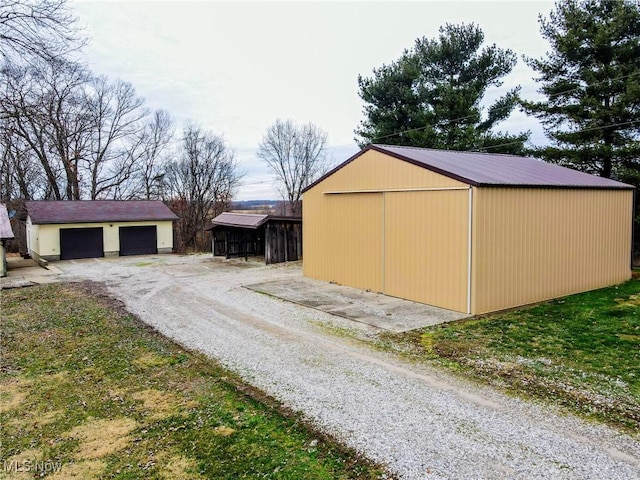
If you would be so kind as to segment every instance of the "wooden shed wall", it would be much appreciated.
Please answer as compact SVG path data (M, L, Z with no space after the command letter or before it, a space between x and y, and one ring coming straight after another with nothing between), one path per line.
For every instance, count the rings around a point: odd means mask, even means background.
M265 244L264 249L265 263L268 264L299 260L302 256L302 225L298 222L274 221L269 221L264 228Z
M632 214L632 190L533 189L515 188L474 188L472 306L473 313L478 314L522 305L623 282L631 277L630 263Z

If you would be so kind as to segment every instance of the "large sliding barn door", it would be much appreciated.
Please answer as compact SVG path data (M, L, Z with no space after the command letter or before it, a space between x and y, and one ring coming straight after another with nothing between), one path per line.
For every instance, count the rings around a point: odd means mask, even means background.
M310 248L318 250L314 257L321 260L313 265L313 276L344 285L380 292L382 287L383 253L382 249L383 235L382 212L382 193L349 193L347 194L330 194L326 196L321 215L323 216L322 229L317 236L316 244L311 244Z
M468 310L469 272L469 189L456 189L404 191L325 193L322 211L312 212L321 220L316 223L323 228L314 235L314 241L309 243L310 250L314 251L313 258L305 268L310 276L346 285L462 312Z
M462 312L467 312L469 229L469 190L440 190L384 193L384 278L383 293L394 296Z

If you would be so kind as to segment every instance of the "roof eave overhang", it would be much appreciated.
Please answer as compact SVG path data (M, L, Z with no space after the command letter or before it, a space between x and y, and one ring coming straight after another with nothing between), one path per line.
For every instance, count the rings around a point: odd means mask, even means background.
M562 189L597 190L634 190L635 186L624 184L608 186L602 185L573 185L533 184L502 184L480 183L476 182L473 186L484 188L503 188L526 189Z
M217 227L226 227L235 228L248 229L252 229L254 230L259 228L262 224L262 223L258 225L243 225L224 223L216 223L206 228L206 230L211 230Z
M178 220L178 217L170 218L165 218L151 219L147 218L133 219L127 219L125 220L121 219L99 220L57 220L53 221L39 220L35 221L30 215L32 225L50 225L73 224L86 224L93 223L97 224L104 223L119 223L142 222L153 222L174 221Z

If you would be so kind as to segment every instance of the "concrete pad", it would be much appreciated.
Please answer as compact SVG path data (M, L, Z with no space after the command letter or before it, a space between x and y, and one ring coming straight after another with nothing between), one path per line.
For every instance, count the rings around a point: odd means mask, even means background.
M32 259L24 259L20 257L7 257L7 277L0 278L0 289L17 288L41 284L53 283L60 281L61 270L56 267L50 266L47 269L42 267Z
M469 317L470 315L380 294L305 278L294 279L245 285L244 287L253 291L266 294L288 301L382 329L398 333Z

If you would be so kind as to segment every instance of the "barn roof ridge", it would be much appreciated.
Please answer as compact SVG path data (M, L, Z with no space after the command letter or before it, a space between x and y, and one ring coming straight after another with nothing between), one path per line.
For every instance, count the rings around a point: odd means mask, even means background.
M328 172L305 188L303 193L312 188L368 151L373 150L476 187L543 188L628 189L633 189L633 186L610 179L600 177L532 158L510 154L501 154L448 150L429 149L420 147L377 144L370 144Z
M376 146L382 148L391 148L396 147L406 149L412 149L424 151L439 152L453 152L461 154L468 154L481 155L492 156L513 157L522 158L522 156L513 154L501 153L495 153L465 150L438 149L425 147L411 146L407 145L407 146L387 144L371 144L371 146Z

